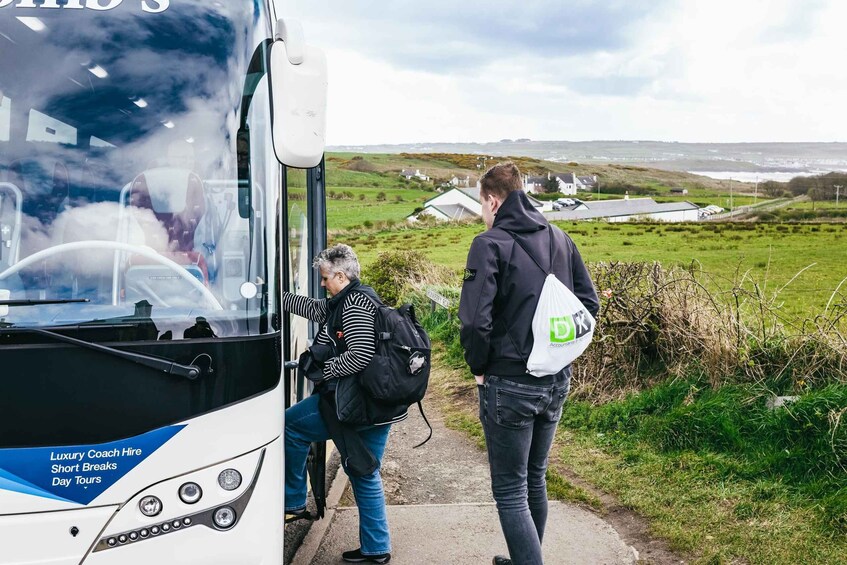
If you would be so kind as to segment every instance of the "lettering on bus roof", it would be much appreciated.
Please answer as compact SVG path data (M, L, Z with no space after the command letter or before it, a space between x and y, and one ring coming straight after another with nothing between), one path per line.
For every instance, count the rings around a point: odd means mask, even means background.
M86 9L98 11L107 11L116 8L122 4L125 0L67 0L65 4L60 4L59 0L16 0L0 0L0 8L10 7L15 8L31 9L35 8L46 9ZM150 13L160 13L168 9L171 0L130 0L138 2L143 12Z

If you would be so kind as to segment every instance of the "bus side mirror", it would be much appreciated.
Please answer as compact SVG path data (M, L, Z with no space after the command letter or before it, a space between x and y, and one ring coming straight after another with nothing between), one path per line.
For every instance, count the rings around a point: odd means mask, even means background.
M327 95L327 69L325 55L321 50L304 44L302 26L297 21L281 19L277 23L276 37L271 47L269 73L272 107L272 121L274 150L279 161L286 166L297 168L312 168L319 164L324 153L325 139Z

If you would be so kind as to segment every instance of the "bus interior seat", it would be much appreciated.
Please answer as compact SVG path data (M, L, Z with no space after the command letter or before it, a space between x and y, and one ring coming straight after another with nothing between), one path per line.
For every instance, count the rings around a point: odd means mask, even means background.
M184 267L203 283L208 285L208 272L204 255L195 248L195 232L206 211L206 201L202 181L198 175L190 170L170 167L161 167L147 170L135 177L129 189L128 204L145 238L145 243ZM127 274L128 279L133 275L129 272L136 267L148 274L159 265L141 257L132 256ZM157 222L154 227L146 220L151 212ZM162 235L166 235L167 241L161 241ZM162 250L163 245L167 246L167 251Z

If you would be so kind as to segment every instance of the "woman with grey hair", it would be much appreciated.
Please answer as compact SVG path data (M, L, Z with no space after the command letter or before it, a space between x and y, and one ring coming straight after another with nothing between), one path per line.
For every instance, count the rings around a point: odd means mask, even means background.
M390 542L383 488L379 470L391 424L406 417L405 410L375 425L354 428L338 422L334 405L334 393L339 379L351 378L368 366L376 350L375 327L376 304L381 302L374 290L360 281L360 267L357 256L349 245L338 244L323 251L314 259L313 266L320 271L321 284L332 297L325 299L316 299L285 292L281 295L284 310L320 323L321 327L306 358L311 368L307 369L309 377L316 384L313 394L285 411L285 508L288 521L311 517L306 508L306 460L311 443L332 438L342 452L343 466L350 478L359 512L360 548L342 553L342 559L347 562L389 563L390 559Z

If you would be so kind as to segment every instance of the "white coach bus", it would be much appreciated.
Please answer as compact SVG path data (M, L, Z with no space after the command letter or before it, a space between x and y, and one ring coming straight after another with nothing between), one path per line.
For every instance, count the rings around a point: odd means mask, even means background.
M305 44L298 23L282 20L271 0L0 0L0 563L65 565L130 564L281 564L283 547L283 407L305 392L285 363L303 347L310 331L280 311L280 288L316 296L319 288L309 261L325 244L323 161L327 66L322 52ZM322 455L316 445L314 474L320 482Z

